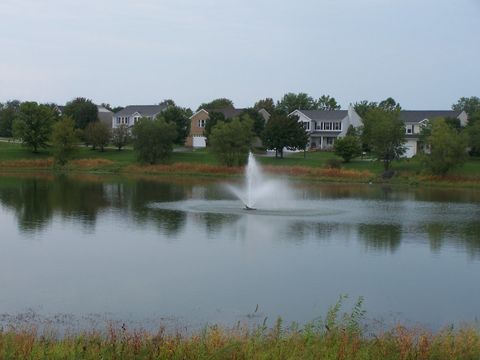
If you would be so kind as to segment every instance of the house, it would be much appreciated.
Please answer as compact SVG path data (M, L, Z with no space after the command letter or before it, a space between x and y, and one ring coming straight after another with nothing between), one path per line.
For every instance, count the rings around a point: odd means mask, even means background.
M360 117L355 111L351 104L347 110L334 110L330 111L320 110L296 110L289 114L298 116L298 121L302 123L309 136L309 142L307 147L311 149L318 149L325 150L332 149L336 138L344 136L351 124L354 128L361 126L362 122Z
M431 120L438 118L455 118L459 120L462 127L467 125L468 117L465 111L439 110L402 110L400 113L400 119L405 123L406 139L405 148L406 146L406 150L404 157L410 158L416 155L422 146L420 142L420 135L422 127L426 125Z
M112 122L112 117L114 114L113 112L103 106L99 105L97 105L98 111L98 120L102 123L110 127Z
M222 113L226 120L228 119L239 116L248 109L240 108L224 108L222 109L216 109L210 110L200 109L190 117L191 123L189 136L186 138L185 146L197 148L201 148L206 147L206 138L204 134L204 130L206 123L209 118L209 112L213 112ZM270 115L265 109L261 109L258 112L264 119L266 123L270 117Z
M164 102L157 105L128 105L123 109L113 115L111 119L112 128L118 127L121 125L125 125L128 127L132 127L141 117L149 118L153 119L160 113L168 107L168 103Z

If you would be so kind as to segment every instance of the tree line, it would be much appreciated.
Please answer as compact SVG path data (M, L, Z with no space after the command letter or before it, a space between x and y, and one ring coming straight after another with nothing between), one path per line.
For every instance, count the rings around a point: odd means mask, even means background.
M84 98L77 98L67 103L60 115L55 104L40 104L33 102L10 101L0 105L0 136L17 138L34 152L52 145L56 162L62 166L66 163L80 142L102 152L109 143L121 150L127 143L132 143L139 161L152 164L165 159L171 154L175 145L183 145L189 133L191 109L179 107L171 100L167 100L169 106L154 119L141 119L129 130L124 124L114 129L98 121L98 108L92 101ZM208 146L219 158L222 163L228 166L236 166L244 164L254 143L261 139L264 148L275 150L278 157L282 158L284 149L306 150L308 137L298 117L288 115L296 109L329 111L341 109L334 97L323 95L317 99L305 93L288 93L275 103L272 98L262 99L236 117L227 119L219 109L234 108L233 100L221 98L200 105L198 109L209 109L209 116L204 131ZM349 128L345 137L336 139L334 151L347 162L365 152L383 162L386 172L390 169L391 162L405 154L405 127L400 118L401 106L392 97L380 102L359 101L353 105L363 122L359 129ZM480 99L476 97L460 98L451 109L468 112L469 120L468 125L462 129L458 119L434 119L422 128L420 137L423 148L427 150L422 156L426 166L435 174L444 174L466 160L466 149L474 156L480 155ZM265 109L271 116L267 123L259 113L259 109ZM121 107L113 108L108 104L101 104L109 109L119 111Z

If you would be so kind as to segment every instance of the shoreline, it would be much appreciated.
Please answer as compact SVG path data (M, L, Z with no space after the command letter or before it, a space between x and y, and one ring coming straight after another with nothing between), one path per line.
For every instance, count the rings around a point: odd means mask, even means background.
M232 178L238 178L243 175L244 167L229 167L216 165L182 162L178 162L167 164L145 165L135 164L122 164L103 158L73 160L66 166L61 168L55 167L52 157L44 159L5 161L0 162L0 173L5 174L34 174L38 172L56 174L80 174L126 176L168 176L177 177L181 176L217 179ZM290 180L317 182L350 184L362 184L419 187L432 186L442 188L449 188L480 189L480 176L468 176L448 175L444 177L429 175L410 174L404 171L399 171L392 179L383 179L379 175L367 170L362 171L353 169L298 166L272 165L262 165L263 171L269 175L285 177Z

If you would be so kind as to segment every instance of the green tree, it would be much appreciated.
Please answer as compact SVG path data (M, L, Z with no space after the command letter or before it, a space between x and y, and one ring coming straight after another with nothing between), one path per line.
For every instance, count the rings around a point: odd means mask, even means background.
M480 98L475 96L470 96L472 97L461 97L457 102L457 103L452 105L452 109L456 111L465 111L468 115L469 117L472 116L476 113L480 113Z
M156 116L159 118L163 118L167 122L175 124L177 133L177 137L175 140L175 144L180 145L184 145L186 137L188 136L190 129L190 121L187 110L177 106L172 105Z
M132 131L134 147L139 162L153 164L166 159L170 156L173 150L173 145L176 138L177 138L176 127L174 123L168 123L162 118L157 119L141 118L133 127Z
M468 139L468 145L470 149L470 154L473 156L480 156L480 121L474 121L476 122L469 123L466 128L466 132Z
M305 150L308 142L308 136L302 124L298 121L298 117L285 115L284 113L276 112L270 118L265 127L262 137L263 144L269 149L274 149L276 152L276 157L283 158L283 149L286 148L290 150Z
M330 97L329 95L323 95L318 99L317 104L317 106L318 110L323 110L328 111L339 110L342 108L341 107L337 102L334 97Z
M431 132L430 136L427 139L427 144L430 149L430 153L425 156L425 164L433 174L444 175L453 168L462 165L466 159L466 142L463 135L450 127L444 119L436 119L432 121Z
M232 100L225 98L218 98L206 103L202 103L198 108L197 111L201 109L210 110L228 108L234 108L234 105Z
M305 93L297 93L299 94L291 93L286 93L283 97L277 104L276 109L285 113L285 114L289 114L295 110L299 109L304 110L313 110L317 109L317 103L312 97Z
M256 102L254 106L254 109L258 111L258 110L265 109L269 114L273 114L275 111L275 104L272 98L264 98L266 99L262 99Z
M130 140L130 136L128 127L124 124L122 124L112 130L112 143L119 151L126 145L127 145Z
M250 119L241 121L239 118L235 118L229 122L220 121L213 127L209 141L212 151L216 154L222 163L227 166L237 166L244 165L247 160L249 151L251 146L251 142L254 134L252 130L253 123Z
M71 117L75 121L76 127L81 129L85 129L88 124L98 121L98 108L91 100L84 98L79 97L67 103L64 109L64 115Z
M399 103L398 103L392 98L390 97L378 103L376 102L370 102L366 100L361 101L354 104L354 108L358 115L363 118L369 110L379 108L385 111L401 111L401 107Z
M399 158L405 151L405 127L403 121L399 118L400 110L386 110L379 107L369 109L363 118L362 141L367 144L371 151L377 158L383 162L385 171L389 169L392 160Z
M85 130L85 136L88 143L91 144L93 149L99 148L100 151L103 152L105 147L110 140L111 136L111 132L109 127L105 124L101 122L97 121L88 124Z
M336 139L334 146L334 150L335 154L343 158L344 162L350 162L351 159L361 155L362 148L361 147L361 143L358 137L354 136L347 136L341 137Z
M18 113L13 123L13 134L15 138L21 139L23 145L27 146L35 153L37 153L39 148L46 148L50 136L52 123L55 115L52 109L45 105L40 105L35 102L25 102L20 105Z
M252 129L255 135L259 137L261 137L265 127L265 120L263 116L254 108L248 108L240 115L240 119L243 121L244 120L248 120L252 121Z
M0 107L0 137L7 137L9 138L13 136L13 123L16 116L19 110L20 104L19 100L12 100L14 101L9 101L1 106Z
M223 114L223 113L213 111L209 111L209 116L205 124L204 133L204 134L207 139L207 143L212 130L216 124L222 121L223 122L227 121L227 120Z
M75 124L74 120L68 117L63 117L53 125L52 136L52 142L54 158L56 163L62 166L66 164L71 158L75 150L78 139L77 134L75 130Z

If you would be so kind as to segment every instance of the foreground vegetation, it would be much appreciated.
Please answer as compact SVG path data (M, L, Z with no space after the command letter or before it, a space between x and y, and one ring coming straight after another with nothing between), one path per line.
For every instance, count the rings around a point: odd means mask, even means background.
M50 359L229 359L380 359L384 360L393 359L480 359L480 332L478 328L465 326L458 329L451 327L435 333L425 330L397 326L388 331L370 332L361 324L365 313L362 309L362 298L358 300L351 313L338 317L343 298L330 309L325 319L312 322L301 328L295 324L285 328L280 318L272 329L263 325L253 328L237 326L233 329L226 329L216 326L212 326L194 334L170 333L162 329L155 333L142 330L128 330L124 324L120 327L109 326L107 331L91 331L78 334L59 336L45 330L41 333L33 327L20 329L12 327L5 330L0 328L0 359Z

